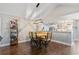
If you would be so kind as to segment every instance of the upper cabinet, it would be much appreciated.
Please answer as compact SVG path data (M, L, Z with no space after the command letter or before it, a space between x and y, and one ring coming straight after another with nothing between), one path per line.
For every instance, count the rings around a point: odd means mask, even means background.
M64 21L66 20L58 22L57 23L53 23L51 27L53 31L62 32L71 32L73 27L73 21L66 21L68 20Z

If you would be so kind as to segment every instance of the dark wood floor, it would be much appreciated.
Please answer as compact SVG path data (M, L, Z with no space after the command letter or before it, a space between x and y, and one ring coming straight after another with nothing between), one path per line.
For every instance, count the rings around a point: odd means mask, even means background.
M0 55L66 55L79 54L79 42L77 43L75 44L77 45L72 47L61 44L60 44L53 42L50 43L47 49L40 49L32 48L29 42L25 42L27 43L21 43L17 45L13 46L10 47L10 46L0 48Z

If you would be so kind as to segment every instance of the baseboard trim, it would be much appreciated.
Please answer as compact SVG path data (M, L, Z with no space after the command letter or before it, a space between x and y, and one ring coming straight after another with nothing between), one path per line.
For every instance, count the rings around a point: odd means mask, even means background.
M72 44L67 44L69 43L62 42L55 40L51 40L51 42L54 42L66 45L68 46L72 46Z
M55 40L51 40L51 42L54 42L66 45L68 46L72 46L72 44L67 44L69 43L62 42ZM10 46L10 43L6 43L8 44L4 44L0 45L0 47ZM25 40L21 41L18 41L18 43L22 43L30 41L31 40Z
M8 44L4 44L0 45L0 47L10 46L10 43L6 43ZM22 43L30 41L31 40L21 40L23 41L18 41L18 43Z
M23 41L18 41L18 43L22 43L30 41L31 40L21 40Z

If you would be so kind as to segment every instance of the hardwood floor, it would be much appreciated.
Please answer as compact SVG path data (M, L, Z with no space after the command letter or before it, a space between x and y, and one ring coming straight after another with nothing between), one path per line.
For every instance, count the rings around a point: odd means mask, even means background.
M78 42L75 44L77 45L72 47L61 44L53 42L50 43L47 49L40 49L32 48L29 42L25 42L27 43L21 43L17 45L11 46L12 47L9 46L0 48L0 55L66 55L79 54L79 42Z

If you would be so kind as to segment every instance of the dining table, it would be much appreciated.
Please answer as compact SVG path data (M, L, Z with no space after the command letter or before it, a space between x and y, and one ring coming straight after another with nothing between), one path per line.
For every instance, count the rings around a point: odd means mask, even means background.
M45 47L46 48L48 44L48 41L51 41L47 39L49 39L49 36L50 32L40 31L38 32L29 32L29 37L30 35L32 45L38 47L38 48Z

